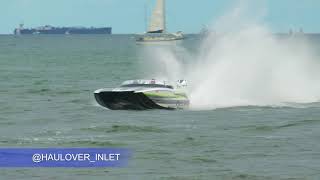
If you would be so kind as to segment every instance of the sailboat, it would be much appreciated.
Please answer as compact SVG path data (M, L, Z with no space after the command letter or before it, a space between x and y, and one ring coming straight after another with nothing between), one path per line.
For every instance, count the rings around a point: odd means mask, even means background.
M173 41L180 40L184 39L184 35L180 32L174 33L167 33L166 30L166 26L165 7L165 0L157 0L156 6L152 14L151 20L149 24L148 31L137 39L136 41L139 42L152 42L169 41Z

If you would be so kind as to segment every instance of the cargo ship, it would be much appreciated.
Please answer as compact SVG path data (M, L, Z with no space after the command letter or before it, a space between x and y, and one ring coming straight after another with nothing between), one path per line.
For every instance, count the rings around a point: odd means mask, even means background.
M19 28L17 28L14 30L14 34L17 35L39 34L43 34L47 35L54 34L112 34L112 28L110 27L103 27L99 28L93 27L88 28L84 27L56 27L48 25L43 26L35 28L24 28L24 24L20 24Z

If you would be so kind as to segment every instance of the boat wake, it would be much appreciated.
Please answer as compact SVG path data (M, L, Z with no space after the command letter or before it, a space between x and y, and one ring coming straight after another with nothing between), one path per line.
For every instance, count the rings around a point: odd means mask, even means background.
M179 79L181 78L189 80L189 90L190 104L192 109L200 110L240 106L290 106L290 104L294 104L318 102L320 99L320 66L319 55L316 54L307 38L303 37L281 37L271 34L270 30L260 23L245 20L244 21L238 9L230 14L237 14L224 16L214 26L216 32L224 32L220 34L210 34L202 40L200 47L196 52L191 52L181 47L165 47L149 48L144 49L144 53L149 55L148 61L152 60L149 65L153 63L153 68L149 68L152 76L156 76L169 79ZM227 22L233 23L242 24L236 28Z

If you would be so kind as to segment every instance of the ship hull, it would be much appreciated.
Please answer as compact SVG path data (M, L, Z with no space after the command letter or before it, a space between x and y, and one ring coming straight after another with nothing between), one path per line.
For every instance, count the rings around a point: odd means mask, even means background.
M152 43L157 42L169 42L183 40L185 37L181 34L175 34L157 33L147 33L137 38L136 41L138 43L148 43L148 42Z
M111 27L99 28L72 28L65 27L61 28L43 29L34 28L28 29L18 29L18 28L14 30L14 34L19 35L23 35L40 34L47 35L54 34L52 35L67 34L112 34L112 29Z
M114 110L141 110L160 109L171 110L178 109L182 109L186 108L189 104L189 99L184 99L172 97L162 97L156 94L131 91L103 91L101 92L95 92L95 98L98 104L109 109Z

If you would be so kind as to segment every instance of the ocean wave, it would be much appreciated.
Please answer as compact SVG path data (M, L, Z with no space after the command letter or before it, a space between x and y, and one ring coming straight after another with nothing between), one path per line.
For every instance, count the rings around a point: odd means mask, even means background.
M166 130L151 126L145 126L127 125L111 125L113 126L103 127L95 127L83 128L80 130L89 131L99 132L112 133L130 132L141 132L158 133L162 133L167 132Z

